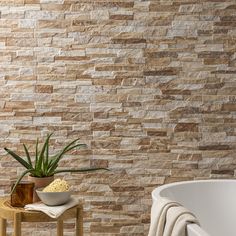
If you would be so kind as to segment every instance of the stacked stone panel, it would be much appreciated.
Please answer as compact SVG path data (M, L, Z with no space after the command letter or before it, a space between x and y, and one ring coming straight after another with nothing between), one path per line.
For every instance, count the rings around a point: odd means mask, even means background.
M236 146L235 130L236 126L236 29L235 16L236 4L235 0L147 0L0 0L0 6L0 172L0 192L2 196L9 193L10 181L23 170L11 157L5 155L3 147L9 147L23 155L23 143L32 146L37 137L44 138L48 132L54 132L52 152L59 150L61 146L75 138L80 137L82 142L87 144L89 148L72 152L62 161L61 166L76 167L108 167L111 172L104 172L80 174L66 174L65 177L73 187L74 192L84 201L85 211L85 236L147 236L150 219L151 191L156 187L165 183L187 180L215 178L234 178L236 162L235 152ZM46 235L55 235L55 224L33 225L34 231L33 236ZM74 225L72 221L65 225L66 236L73 235ZM32 225L24 225L24 235L32 235Z

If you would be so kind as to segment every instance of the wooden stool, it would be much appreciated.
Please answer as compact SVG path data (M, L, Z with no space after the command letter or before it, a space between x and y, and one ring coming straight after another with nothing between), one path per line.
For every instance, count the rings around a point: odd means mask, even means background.
M13 220L14 224L14 236L21 236L21 222L50 222L57 221L57 236L63 236L63 221L68 219L75 218L76 220L76 236L83 236L83 206L80 204L65 211L59 218L55 219L50 217L44 213L43 212L35 211L29 211L22 208L11 207L9 198L0 198L0 236L6 236L6 221L9 220Z

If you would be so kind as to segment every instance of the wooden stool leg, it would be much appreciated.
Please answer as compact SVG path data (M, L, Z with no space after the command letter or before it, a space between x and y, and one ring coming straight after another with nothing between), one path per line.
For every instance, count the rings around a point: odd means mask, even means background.
M83 208L84 207L80 206L77 208L77 212L76 225L76 236L83 236Z
M21 236L21 214L19 213L15 213L14 218L14 236Z
M57 223L57 236L63 236L63 220L58 220Z
M6 236L6 219L0 218L0 236Z

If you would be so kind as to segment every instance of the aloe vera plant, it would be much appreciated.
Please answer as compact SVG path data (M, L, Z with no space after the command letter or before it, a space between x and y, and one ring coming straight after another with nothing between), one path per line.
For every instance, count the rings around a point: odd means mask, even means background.
M17 154L8 148L4 148L7 153L9 154L17 161L27 169L18 177L16 182L11 191L11 194L15 189L16 185L20 182L25 175L28 174L35 177L46 177L51 176L58 173L65 172L81 172L101 170L101 169L108 170L105 168L96 168L74 169L57 169L60 161L64 156L68 152L76 148L86 147L86 145L78 143L79 138L74 140L68 144L60 151L54 155L50 155L49 152L50 139L52 135L52 133L48 135L41 148L39 148L39 142L37 138L35 149L35 156L33 159L30 155L29 150L24 143L23 145L26 157L22 157Z

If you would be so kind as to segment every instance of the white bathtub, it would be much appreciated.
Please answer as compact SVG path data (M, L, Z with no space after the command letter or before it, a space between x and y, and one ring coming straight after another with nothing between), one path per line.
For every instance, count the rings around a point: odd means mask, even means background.
M156 201L158 196L165 197L178 202L195 214L198 219L200 223L201 227L195 224L189 224L187 228L188 236L236 236L236 180L202 180L200 181L192 181L180 182L171 184L167 184L157 188L152 192L153 201Z

